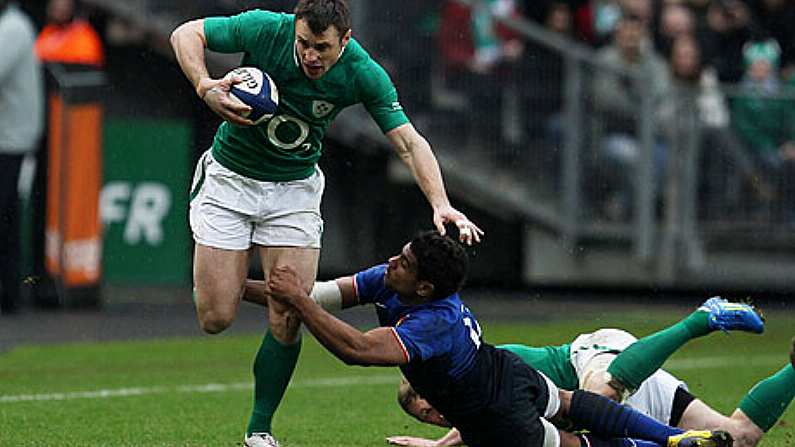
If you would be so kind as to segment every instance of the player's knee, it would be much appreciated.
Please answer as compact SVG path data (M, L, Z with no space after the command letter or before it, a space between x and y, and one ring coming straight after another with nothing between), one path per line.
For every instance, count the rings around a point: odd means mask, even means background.
M215 311L200 312L199 319L200 327L205 332L209 334L216 334L221 332L230 326L234 320L234 316Z
M747 427L743 424L735 424L730 431L730 433L734 439L733 447L754 447L759 443L764 433L754 427Z

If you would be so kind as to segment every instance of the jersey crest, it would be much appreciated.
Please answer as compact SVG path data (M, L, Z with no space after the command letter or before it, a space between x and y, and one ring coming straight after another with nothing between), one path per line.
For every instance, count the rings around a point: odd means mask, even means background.
M326 101L320 100L314 100L312 103L312 111L313 115L317 118L321 118L327 115L334 109L334 105Z

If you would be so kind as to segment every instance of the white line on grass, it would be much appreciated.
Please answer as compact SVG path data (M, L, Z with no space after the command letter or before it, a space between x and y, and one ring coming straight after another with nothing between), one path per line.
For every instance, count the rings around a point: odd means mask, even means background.
M251 389L252 382L238 382L225 384L213 383L197 385L138 387L74 392L39 394L31 394L0 396L0 404L37 401L58 401L80 399L96 399L172 393L185 393L189 394L204 393L218 393ZM348 376L298 381L291 384L290 388L334 387L367 384L375 385L397 383L398 375L390 375L360 376ZM673 371L727 367L736 363L736 357L726 356L669 360L665 365L666 369ZM785 363L785 358L779 355L752 356L743 360L744 364L756 366L766 366Z
M189 394L202 393L216 393L251 389L253 385L250 381L224 384L214 383L195 385L187 385L171 387L162 386L109 389L75 392L0 396L0 404L37 401L58 401L80 399L97 399L171 393L185 393ZM333 387L367 384L374 385L398 383L399 376L393 375L359 376L351 376L300 381L290 384L291 388Z

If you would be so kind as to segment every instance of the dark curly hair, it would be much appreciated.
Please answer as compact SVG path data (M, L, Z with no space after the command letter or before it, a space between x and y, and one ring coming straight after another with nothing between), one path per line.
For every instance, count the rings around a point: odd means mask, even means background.
M332 25L336 27L341 38L351 29L351 22L350 11L346 0L300 0L294 10L296 19L305 19L309 27L314 34L321 34Z
M443 236L435 231L427 231L419 234L413 238L410 244L410 249L417 261L417 279L429 281L434 287L434 294L433 299L442 299L455 293L462 287L467 275L468 267L468 258L463 246L448 236Z

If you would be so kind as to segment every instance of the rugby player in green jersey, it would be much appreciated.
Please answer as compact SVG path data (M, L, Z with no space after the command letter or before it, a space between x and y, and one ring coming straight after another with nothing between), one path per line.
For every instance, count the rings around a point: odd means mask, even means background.
M266 276L276 267L290 265L298 274L307 291L312 289L316 275L323 224L319 209L325 181L317 162L321 154L324 134L341 109L362 102L411 173L432 207L435 227L444 235L446 222L457 226L462 243L478 242L484 233L462 213L450 206L438 164L427 141L415 130L404 113L390 77L351 36L349 9L345 0L299 0L293 15L254 10L230 17L214 17L189 21L175 29L170 40L179 64L200 98L224 120L218 129L211 149L202 156L196 169L191 195L190 223L196 245L193 270L197 316L203 331L216 334L228 327L236 316L248 268L249 248L257 246ZM245 446L278 446L271 434L271 421L291 377L300 349L300 322L287 306L274 302L269 307L270 326L254 361L255 386L253 411L246 433ZM272 77L279 91L280 100L276 115L257 126L240 115L248 108L229 99L230 86L241 79L213 79L206 68L204 49L226 53L243 53L242 65L258 67Z

